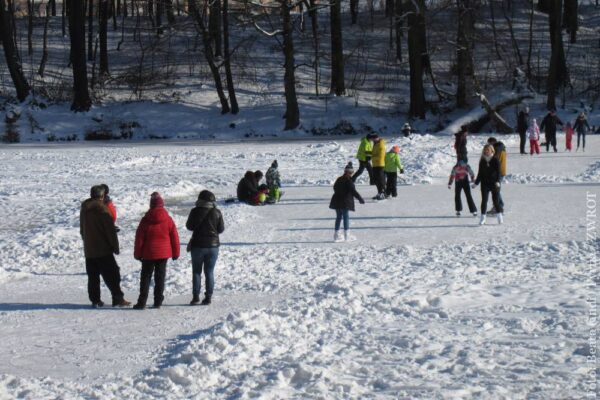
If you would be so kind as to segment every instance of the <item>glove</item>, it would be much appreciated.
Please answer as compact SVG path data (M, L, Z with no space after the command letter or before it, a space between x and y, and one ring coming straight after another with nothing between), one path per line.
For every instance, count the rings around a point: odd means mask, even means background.
M500 186L500 182L496 182L495 184L496 188L499 188Z
M448 189L451 189L451 185L448 185Z
M402 167L400 170L400 174L404 174L404 170Z
M172 260L175 261L179 258L177 257L172 257Z
M365 204L365 203L364 199L360 199L359 202L361 204Z

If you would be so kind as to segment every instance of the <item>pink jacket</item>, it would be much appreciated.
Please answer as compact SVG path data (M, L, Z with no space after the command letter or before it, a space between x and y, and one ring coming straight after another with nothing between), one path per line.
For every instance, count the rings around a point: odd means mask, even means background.
M535 119L533 119L531 124L527 130L528 139L531 140L539 140L540 134L540 130L537 124Z

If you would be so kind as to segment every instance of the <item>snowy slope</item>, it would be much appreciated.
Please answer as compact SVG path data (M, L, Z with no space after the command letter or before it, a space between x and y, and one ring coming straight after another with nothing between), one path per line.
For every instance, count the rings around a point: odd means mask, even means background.
M501 138L509 147L508 183L502 189L507 206L505 224L479 227L473 217L454 217L453 194L445 184L454 159L451 138L426 135L410 139L388 137L388 144L399 143L406 174L397 199L373 202L374 188L361 183L358 188L368 202L351 215L352 230L358 242L333 244L333 213L328 207L332 183L356 151L357 139L230 143L78 144L74 146L21 145L0 148L0 168L4 171L0 186L0 361L0 398L272 398L582 398L588 394L586 358L594 349L589 346L588 301L599 279L593 263L599 242L586 240L586 195L598 193L600 139L590 136L587 152L519 156L516 137ZM93 183L108 182L119 213L122 285L129 301L137 298L140 265L131 257L135 230L153 191L160 190L186 244L185 220L200 189L213 189L220 200L232 195L244 170L266 169L274 158L279 162L285 194L279 205L260 207L221 203L226 225L216 276L214 304L209 307L189 307L191 284L189 255L169 263L165 307L159 310L89 309L81 243L78 231L79 206ZM484 137L470 137L470 162L475 168Z

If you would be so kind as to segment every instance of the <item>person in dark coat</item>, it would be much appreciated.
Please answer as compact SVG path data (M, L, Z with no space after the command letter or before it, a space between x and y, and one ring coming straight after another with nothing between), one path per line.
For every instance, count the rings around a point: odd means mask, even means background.
M467 139L468 131L467 126L462 126L460 131L455 134L455 142L454 146L456 153L457 157L457 161L464 161L468 163Z
M590 127L585 116L585 113L582 111L578 116L573 126L573 130L577 132L577 147L576 151L578 151L580 146L580 139L583 139L582 145L583 143L583 151L585 151L586 135L586 127L589 131Z
M358 199L361 205L365 203L360 194L356 191L355 186L352 180L352 176L354 172L352 162L349 162L344 170L344 174L337 179L334 184L334 193L330 202L329 208L336 210L334 241L341 241L342 239L339 231L342 219L344 223L344 240L348 241L355 240L349 233L349 211L355 211L354 198Z
M529 109L530 108L526 107L518 113L517 122L517 131L520 137L520 154L528 154L525 150L527 139L527 130L529 126Z
M555 152L557 152L557 146L556 135L557 125L563 126L563 124L559 117L556 115L555 110L551 110L543 119L540 126L540 130L544 130L545 134L546 144L546 149L548 153L551 144Z
M486 144L483 149L482 156L479 163L479 168L477 176L473 185L474 188L481 183L481 194L482 198L481 203L481 210L480 225L484 225L486 222L486 215L488 198L490 193L492 194L492 198L493 204L497 212L497 217L499 225L503 223L503 208L499 201L500 175L500 162L494 155L494 147L490 144Z
M154 301L153 308L160 308L163 303L167 261L171 257L175 262L180 254L180 243L178 233L174 222L164 207L164 201L158 192L153 192L150 199L150 208L143 217L136 231L134 251L134 258L142 262L142 267L140 281L140 294L137 302L133 308L141 310L145 308L151 279L153 274L155 283L154 290Z
M256 196L258 192L258 184L262 178L263 175L261 171L258 170L254 172L248 170L238 184L237 189L237 196L239 201L247 203L252 204L253 200Z
M224 224L223 217L220 210L216 206L216 200L214 194L207 190L203 190L199 195L195 207L191 210L186 223L186 228L193 232L188 248L191 252L193 275L193 298L189 305L196 305L198 304L207 305L211 304L212 297L214 289L214 269L218 258L220 245L219 234L223 233L224 229ZM200 304L199 296L201 289L201 275L204 270L206 289L204 298Z
M91 188L90 198L82 202L80 213L80 234L83 241L86 266L86 272L88 276L88 296L94 308L102 307L104 303L101 299L100 278L101 276L112 294L112 305L122 307L132 304L125 300L120 285L120 271L113 254L119 254L119 243L112 216L104 201L105 191L101 185L96 185Z

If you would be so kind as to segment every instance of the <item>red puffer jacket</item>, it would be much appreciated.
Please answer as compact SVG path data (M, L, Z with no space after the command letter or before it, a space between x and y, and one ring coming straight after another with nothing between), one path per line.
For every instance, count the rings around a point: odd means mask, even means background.
M180 254L180 243L178 233L174 222L165 209L161 207L149 209L142 219L137 229L136 233L134 255L135 259L152 260L157 260L171 258L178 258Z

